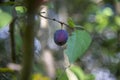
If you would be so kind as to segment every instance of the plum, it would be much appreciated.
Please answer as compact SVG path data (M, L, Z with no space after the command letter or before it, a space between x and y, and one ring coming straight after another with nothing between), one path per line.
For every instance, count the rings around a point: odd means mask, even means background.
M65 44L67 42L68 38L68 32L66 30L60 29L61 30L56 30L56 32L54 34L54 41L57 45L61 46Z

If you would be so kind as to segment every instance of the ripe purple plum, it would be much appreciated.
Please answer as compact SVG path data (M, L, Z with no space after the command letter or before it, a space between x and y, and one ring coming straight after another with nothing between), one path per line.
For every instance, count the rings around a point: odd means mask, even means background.
M66 30L60 29L61 30L57 30L54 34L54 41L57 45L61 46L65 44L67 42L68 38L68 32Z

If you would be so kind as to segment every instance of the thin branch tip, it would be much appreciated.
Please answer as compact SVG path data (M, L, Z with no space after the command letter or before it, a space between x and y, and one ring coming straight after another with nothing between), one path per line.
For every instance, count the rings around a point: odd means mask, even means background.
M54 18L49 18L51 17L44 16L39 13L38 14L39 16L49 20L51 20L59 23L63 26L64 25L69 28L72 29L74 28L71 27L67 24ZM85 30L83 27L73 27L77 29Z

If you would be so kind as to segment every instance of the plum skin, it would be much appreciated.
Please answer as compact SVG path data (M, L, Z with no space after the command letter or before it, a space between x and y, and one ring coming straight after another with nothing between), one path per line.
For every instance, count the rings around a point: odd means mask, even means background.
M68 38L68 32L65 30L59 29L61 30L56 30L56 32L54 34L54 41L57 45L61 46L65 44L67 42Z

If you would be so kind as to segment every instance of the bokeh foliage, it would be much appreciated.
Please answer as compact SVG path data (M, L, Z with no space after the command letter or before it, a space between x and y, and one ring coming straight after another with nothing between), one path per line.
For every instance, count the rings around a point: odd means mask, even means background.
M102 66L105 67L109 68L114 75L119 79L120 71L119 67L120 63L119 55L120 51L120 15L119 11L117 11L120 6L117 7L116 5L120 3L118 0L98 0L98 3L97 0L59 0L54 0L50 3L48 3L48 7L51 8L53 8L55 12L59 13L59 11L63 6L66 10L69 17L70 16L74 22L75 23L78 25L82 26L85 30L89 32L92 38L92 44L90 46L90 53L97 57L98 55L107 56L106 58L110 60L106 61L102 58L103 59L97 58L100 59L100 63L102 63ZM1 7L0 5L0 29L6 25L8 25L10 22L12 18L12 16L11 7L7 6L7 7L2 5ZM20 16L21 16L25 9L23 7L19 6L16 7L16 8L19 17ZM68 52L71 50L71 45L72 47L81 47L80 45L76 43L77 45L78 46L73 46L73 45L72 42L70 43L70 40L68 40L68 49L69 47ZM18 35L16 41L18 44L17 50L21 45L21 40L19 43L19 39ZM77 56L74 58L70 58L71 62L74 62L80 56L75 54ZM82 40L79 34L77 34L77 37L79 37L78 42L80 41L81 44L83 44ZM70 27L76 26L76 25L72 23L67 23L73 26ZM91 40L90 38L84 43L91 42ZM86 37L86 34L82 34L82 37ZM84 50L81 54L81 55L85 54L85 52ZM41 77L41 74L37 75L35 76ZM76 51L80 54L79 51L75 50ZM70 36L70 38L73 37L75 36ZM84 45L88 47L89 43L88 44L88 45ZM76 34L77 32L76 33L74 32L73 34ZM20 24L22 24L21 22ZM78 33L80 33L79 31ZM117 58L117 62L116 60ZM82 51L82 48L81 49ZM73 52L74 54L74 51ZM81 60L81 57L80 58Z

